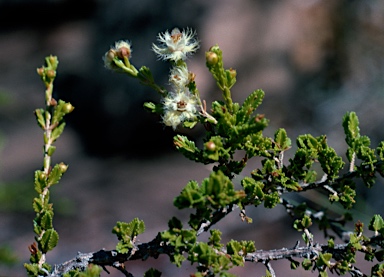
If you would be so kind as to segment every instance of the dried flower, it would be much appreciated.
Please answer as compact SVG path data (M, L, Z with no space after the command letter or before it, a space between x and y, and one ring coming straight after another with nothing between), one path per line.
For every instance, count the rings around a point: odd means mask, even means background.
M115 70L119 68L115 63L115 58L117 57L120 59L124 59L124 57L128 58L128 60L131 56L132 51L130 43L127 41L117 41L116 43L115 41L115 46L111 48L108 52L106 52L103 58L105 67L109 69Z
M163 123L167 126L171 126L174 130L181 123L185 121L191 121L196 120L198 113L197 109L198 105L198 101L196 97L188 92L183 92L173 93L169 93L169 95L163 99L163 108L164 112L163 119Z
M187 28L181 32L178 28L174 28L171 33L167 32L158 34L158 40L162 45L158 46L154 43L152 47L153 51L157 54L160 59L167 60L171 60L176 62L179 60L185 60L188 56L196 51L199 47L199 41L195 38L196 32L191 29Z

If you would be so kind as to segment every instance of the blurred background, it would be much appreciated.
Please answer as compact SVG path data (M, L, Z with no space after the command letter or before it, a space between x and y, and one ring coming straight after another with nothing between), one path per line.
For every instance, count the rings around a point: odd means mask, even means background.
M159 84L167 82L168 64L157 60L150 48L158 33L175 28L196 28L202 47L188 62L189 69L195 73L197 85L204 99L209 103L221 96L205 67L205 51L217 43L224 52L224 65L237 69L238 81L233 90L233 98L240 103L255 89L261 88L267 93L259 111L271 120L265 134L271 136L280 127L285 128L293 142L298 135L308 133L316 136L327 134L329 144L344 156L346 149L341 121L346 111L355 111L360 119L361 134L371 136L373 148L384 138L383 120L384 116L384 2L379 0L288 0L284 1L264 0L200 0L186 1L164 0L113 0L0 0L0 134L1 138L0 191L0 241L1 253L8 251L9 265L0 264L0 276L26 276L22 264L29 259L28 247L34 240L31 203L35 194L33 188L33 172L42 166L43 131L35 123L33 110L44 105L44 87L36 72L48 54L58 55L60 63L55 84L55 97L72 103L76 109L67 118L67 128L56 144L57 150L53 158L53 163L64 162L70 165L59 186L53 188L51 197L55 208L54 225L60 235L58 247L48 254L48 263L60 263L74 257L78 251L87 252L114 248L118 239L110 232L117 221L129 221L136 217L143 219L148 230L139 237L142 243L154 238L158 231L166 230L168 221L174 214L187 223L189 211L178 211L171 202L190 179L200 181L209 175L210 168L184 159L172 146L173 130L160 125L160 118L143 111L142 104L146 101L159 101L157 94L126 76L107 71L103 65L102 56L116 40L127 39L133 43L132 63L138 68L143 65L149 66ZM255 240L257 249L291 248L302 235L292 230L292 221L280 206L266 217L263 208L248 211L254 222L251 226L241 222L236 212L215 227L222 228L224 242L230 238ZM355 219L366 221L370 214L384 211L383 183L381 179L372 190L358 194L362 201L355 211ZM151 266L163 271L163 276L188 276L194 270L188 267L179 269L171 265L167 256L154 260L127 263L129 271L139 277ZM249 264L232 272L241 276L260 276L266 273L263 265ZM308 276L308 272L288 271L289 261L273 262L278 276ZM204 130L198 127L192 131L178 130L199 142ZM111 268L111 273L101 276L122 276ZM249 164L249 171L259 164L255 161ZM323 234L318 234L314 239L322 242Z

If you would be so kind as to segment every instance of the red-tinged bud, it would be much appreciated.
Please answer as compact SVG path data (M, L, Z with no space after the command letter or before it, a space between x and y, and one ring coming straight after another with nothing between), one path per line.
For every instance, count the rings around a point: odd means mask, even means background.
M117 52L117 56L121 59L123 59L125 57L130 58L131 54L131 50L127 47L122 47L120 48L119 48Z
M196 74L192 72L188 72L188 78L189 82L193 82L195 80Z
M232 78L236 78L237 74L236 70L231 68L229 70L230 75Z
M51 105L49 106L57 106L57 101L53 98L51 99L49 104Z
M210 52L206 52L206 62L207 64L212 66L217 64L218 63L218 59L219 59L217 54L213 52L209 51Z
M205 144L205 148L209 151L215 151L216 147L215 143L211 141L210 141L206 143Z
M42 66L41 68L37 68L37 72L39 76L43 76L44 74L44 69Z
M54 70L47 70L46 73L47 77L51 79L55 77L56 75L56 71Z

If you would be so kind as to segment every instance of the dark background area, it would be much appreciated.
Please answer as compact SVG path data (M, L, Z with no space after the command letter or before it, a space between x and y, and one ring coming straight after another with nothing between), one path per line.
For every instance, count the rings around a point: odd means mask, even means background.
M298 135L308 133L318 136L326 133L330 144L340 155L346 151L341 120L346 111L355 111L359 117L362 134L371 136L373 148L384 138L383 118L384 85L384 3L380 1L289 0L285 1L257 0L132 1L124 0L107 1L99 0L75 1L66 0L0 1L0 130L2 141L0 172L0 244L8 246L20 260L14 267L0 266L0 276L26 276L22 265L29 257L27 246L33 242L32 212L33 172L42 166L42 130L37 127L33 111L44 104L44 88L35 70L44 63L44 57L51 54L58 56L60 62L55 85L55 97L72 103L76 109L67 118L67 129L56 144L57 150L52 161L69 163L69 169L58 186L51 190L56 213L54 224L60 235L59 246L48 255L48 263L60 263L75 256L77 251L88 252L113 248L117 241L111 231L117 220L130 222L135 216L145 221L148 231L139 238L142 243L148 241L167 227L167 221L175 214L187 223L187 211L177 211L171 201L191 178L200 181L208 176L210 168L184 159L172 147L173 131L161 125L159 118L142 110L144 101L159 101L157 95L147 87L140 86L136 80L106 70L103 65L102 56L116 40L125 39L132 42L133 54L131 61L137 68L143 65L149 66L160 85L168 81L169 64L157 60L150 48L158 33L175 27L196 29L202 48L188 61L189 69L196 74L196 81L203 98L209 103L221 96L205 66L204 54L212 45L219 44L224 54L225 67L236 68L239 80L233 90L233 98L241 103L252 90L260 88L267 93L260 110L271 122L265 134L272 136L277 128L284 127L293 141ZM241 223L236 212L218 226L227 238L255 240L257 249L269 249L293 246L300 236L291 229L292 221L281 207L266 214L262 208L248 212L255 222L251 225ZM372 190L358 194L362 202L355 210L356 219L367 220L367 215L384 210L382 179ZM191 270L173 268L165 256L155 261L127 263L134 276L141 276L151 265L163 271L163 276L188 276ZM243 276L266 274L263 265L247 265L233 273ZM277 276L308 276L308 272L287 272L289 263L276 261ZM197 141L201 140L203 129L198 127L192 131L178 130ZM259 161L250 161L248 171L258 166ZM111 269L111 276L121 276ZM320 202L318 194L311 199ZM323 240L321 233L314 239Z

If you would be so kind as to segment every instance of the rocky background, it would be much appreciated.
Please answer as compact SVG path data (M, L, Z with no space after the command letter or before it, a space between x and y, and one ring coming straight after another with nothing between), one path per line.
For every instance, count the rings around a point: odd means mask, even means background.
M261 88L267 93L260 110L271 122L266 134L271 136L278 127L284 127L293 141L298 134L327 135L330 144L339 153L345 153L346 148L341 123L342 116L348 111L355 111L359 117L362 133L371 137L374 146L384 138L384 89L384 2L377 0L368 1L326 0L246 0L140 1L118 0L0 0L0 128L2 145L0 171L0 245L9 247L19 260L14 266L0 265L0 276L26 276L22 264L30 258L27 246L33 242L31 201L33 197L33 172L42 166L42 131L37 127L33 114L34 109L43 105L44 87L35 71L49 54L57 55L60 61L54 96L71 102L76 110L67 117L67 130L58 141L54 161L68 163L70 167L61 182L52 192L56 215L53 223L61 236L58 247L48 255L48 263L61 263L75 256L77 251L88 252L113 248L117 241L111 231L117 220L130 222L135 216L145 221L147 230L139 239L144 243L167 227L167 221L175 214L187 222L187 211L177 211L171 201L191 178L200 181L209 175L209 168L184 159L172 147L173 131L159 124L160 119L142 110L142 102L159 99L150 89L139 86L135 80L105 70L101 57L117 39L129 39L133 44L132 64L149 66L160 84L167 81L168 65L157 60L150 48L158 33L175 27L196 29L201 43L201 49L189 62L190 69L195 72L199 90L208 102L220 96L205 67L204 54L215 43L223 49L225 66L237 69L239 81L233 90L234 100L241 102L253 89ZM257 249L292 247L301 235L291 229L292 221L281 207L266 216L262 207L248 213L255 220L251 226L241 223L236 212L215 227L222 229L225 239L255 239ZM362 201L355 211L356 219L367 220L367 215L384 210L382 180L371 191L359 194ZM163 276L188 276L192 270L171 266L166 256L156 260L128 263L128 267L135 276L140 276L151 266L163 271ZM241 276L260 276L266 273L264 266L249 264L232 272ZM289 262L283 261L274 263L278 276L308 276L308 272L288 272ZM203 129L191 131L180 130L200 142ZM111 275L103 272L103 276L122 276L111 268ZM249 171L259 165L256 161L249 164ZM314 238L322 242L322 234Z

